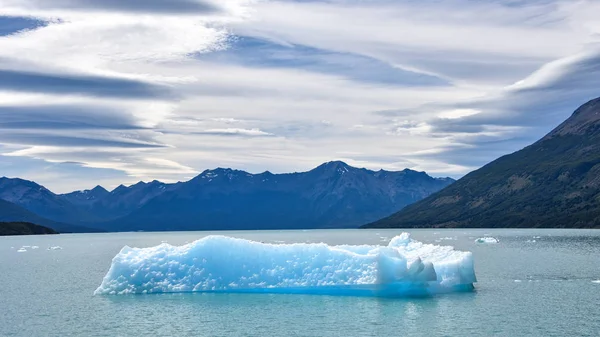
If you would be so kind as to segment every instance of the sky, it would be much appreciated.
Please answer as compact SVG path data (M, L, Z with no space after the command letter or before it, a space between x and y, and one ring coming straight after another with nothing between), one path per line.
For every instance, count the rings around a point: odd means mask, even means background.
M600 95L600 0L272 0L0 0L0 175L33 180L58 193L90 188L99 184L108 188L156 179L167 182L186 181L208 168L229 167L256 173L305 171L330 160L342 160L353 166L391 170L410 169L457 178L505 154L511 153L537 140L569 116L578 106Z

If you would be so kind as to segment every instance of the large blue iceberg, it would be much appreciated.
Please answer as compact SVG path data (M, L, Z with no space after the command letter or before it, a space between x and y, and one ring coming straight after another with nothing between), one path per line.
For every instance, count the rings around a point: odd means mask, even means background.
M183 246L174 246L164 243L156 247L144 248L124 247L114 258L109 270L94 294L120 294L194 292L233 292L317 294L393 297L406 296L424 296L441 293L472 290L476 281L472 253L456 251L452 247L426 244L410 239L408 232L393 238L387 246L351 245L330 246L326 244L269 244L222 236L209 236Z

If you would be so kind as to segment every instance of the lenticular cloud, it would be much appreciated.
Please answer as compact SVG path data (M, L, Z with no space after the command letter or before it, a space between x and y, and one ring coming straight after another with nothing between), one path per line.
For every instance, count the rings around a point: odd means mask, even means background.
M472 253L456 251L451 247L426 244L410 239L409 234L404 233L392 239L387 246L331 246L324 244L269 244L221 236L209 236L180 247L164 243L155 247L145 248L124 247L114 258L107 274L94 294L117 294L195 292L227 292L284 293L396 297L401 296L425 296L440 293L472 290L475 278Z

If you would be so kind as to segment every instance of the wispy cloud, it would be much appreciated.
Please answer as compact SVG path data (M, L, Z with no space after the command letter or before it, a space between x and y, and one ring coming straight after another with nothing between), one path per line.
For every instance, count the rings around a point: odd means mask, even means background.
M217 1L203 0L171 0L167 1L161 0L105 0L101 1L89 0L53 0L52 3L42 0L14 1L20 5L24 3L30 6L48 10L55 10L59 9L70 10L86 10L109 11L117 11L141 13L174 13L178 14L195 13L214 13L220 11L220 7Z
M222 135L227 136L231 135L240 136L247 136L251 137L262 136L273 136L273 134L256 129L227 128L221 129L209 129L197 132L199 134Z
M35 92L39 92L57 94L79 94L103 97L130 98L150 98L154 99L167 98L173 98L174 96L169 87L133 80L107 77L63 74L54 74L34 72L26 72L0 69L0 90L12 91Z
M79 105L49 104L47 105L32 105L0 106L0 129L95 129L118 130L130 130L143 129L136 118L123 112L110 107L94 105Z

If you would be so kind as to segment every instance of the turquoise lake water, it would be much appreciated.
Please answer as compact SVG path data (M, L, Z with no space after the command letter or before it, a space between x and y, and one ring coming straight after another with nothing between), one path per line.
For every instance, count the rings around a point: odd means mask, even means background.
M296 231L197 232L81 234L50 236L0 237L0 336L492 336L600 336L600 281L600 253L600 230L458 230L410 230L414 239L428 243L451 245L459 249L473 252L478 281L474 292L439 295L428 298L384 298L267 294L207 294L197 293L117 296L94 296L93 292L99 286L113 258L123 246L142 247L154 246L164 241L174 245L180 245L211 234L218 234L267 242L324 242L330 244L385 244L402 230L330 230ZM498 244L476 244L475 238L490 236L500 239ZM26 252L17 252L22 246L39 246L38 250L25 247ZM63 249L48 250L56 245Z

